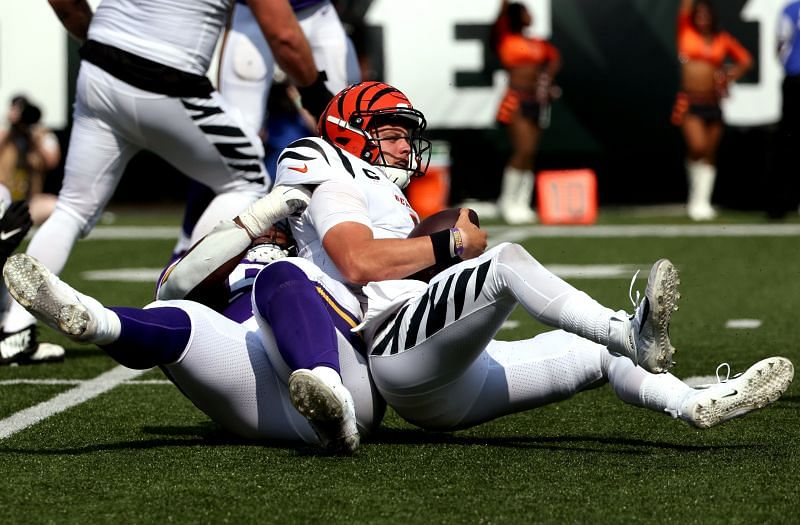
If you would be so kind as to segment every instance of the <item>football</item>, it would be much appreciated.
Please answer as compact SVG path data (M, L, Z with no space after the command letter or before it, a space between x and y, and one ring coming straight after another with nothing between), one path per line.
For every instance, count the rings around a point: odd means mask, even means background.
M459 216L461 208L449 208L438 212L424 219L409 233L408 238L425 236L442 230L454 228ZM420 271L413 275L408 278L428 282L437 274L458 261L450 261L443 263L439 263ZM478 215L474 210L469 209L469 218L471 222L477 226L480 226Z

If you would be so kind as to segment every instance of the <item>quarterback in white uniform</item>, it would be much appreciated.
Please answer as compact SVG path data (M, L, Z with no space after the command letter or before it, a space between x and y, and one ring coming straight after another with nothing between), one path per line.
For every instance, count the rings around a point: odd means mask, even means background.
M266 174L262 162L263 148L259 140L246 131L239 116L230 110L205 75L233 0L103 0L93 14L85 0L49 0L67 30L83 43L77 83L74 119L63 182L53 214L35 234L27 250L57 274L61 272L77 239L90 232L112 195L130 159L143 148L154 152L184 173L211 188L217 194L195 227L198 239L224 218L232 217L268 190ZM289 6L282 0L250 0L267 40L282 42L275 55L286 71L303 86L316 82L318 75L306 41ZM16 304L3 322L4 337L0 343L5 354L23 351L33 343L34 319Z
M650 273L646 293L632 316L605 307L548 271L518 244L504 243L484 253L486 234L469 221L465 209L454 228L418 238L406 238L418 219L401 192L411 176L425 172L427 143L420 136L426 120L399 90L378 82L366 82L349 87L335 96L320 119L320 137L295 141L280 156L276 185L313 185L313 195L305 212L290 220L300 255L346 285L369 306L361 328L370 351L370 369L379 392L402 417L425 428L451 429L474 425L502 415L548 403L608 381L621 400L678 417L698 427L708 427L774 401L786 390L794 374L791 362L779 356L761 361L737 378L705 389L692 389L667 371L674 351L667 334L672 311L677 308L677 271L668 260L657 261ZM526 341L500 342L491 339L518 303L537 320L560 329ZM436 263L449 261L456 263L427 283L402 279Z

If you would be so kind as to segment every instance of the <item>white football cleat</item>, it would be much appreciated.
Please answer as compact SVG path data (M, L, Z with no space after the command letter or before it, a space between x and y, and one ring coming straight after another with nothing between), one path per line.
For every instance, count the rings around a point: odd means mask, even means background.
M290 377L288 383L292 404L310 423L320 440L323 448L337 454L353 455L360 445L360 438L357 427L354 403L351 394L343 384L337 373L331 368L320 366L312 370L304 369L295 370Z
M3 269L3 274L7 288L14 299L44 323L77 341L93 341L98 333L103 333L106 317L104 307L94 299L79 293L60 279L36 259L26 254L15 254L8 259Z
M609 335L609 349L627 356L644 369L652 373L664 373L674 364L672 358L675 352L669 337L669 327L672 313L678 309L677 301L681 297L677 287L680 283L677 270L668 259L659 259L653 266L650 271L644 297L637 303L631 295L631 301L635 307L634 316L627 316L624 311L617 312L611 320ZM632 288L636 275L634 275L629 293L632 294Z
M790 386L794 373L793 364L788 359L781 357L772 357L757 362L744 372L729 379L721 380L718 374L718 383L695 388L682 403L678 416L685 421L698 428L708 428L767 406L777 400ZM724 366L731 368L724 362L717 370Z

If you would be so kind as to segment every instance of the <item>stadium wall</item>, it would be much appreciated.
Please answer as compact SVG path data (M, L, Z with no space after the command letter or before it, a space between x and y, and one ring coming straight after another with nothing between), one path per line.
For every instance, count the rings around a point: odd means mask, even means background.
M680 202L685 194L684 146L678 129L668 121L678 86L678 65L675 47L675 23L678 0L526 0L535 17L534 34L551 39L562 52L565 67L557 79L564 96L552 105L552 127L544 134L537 162L538 168L591 167L598 173L600 204ZM452 202L468 197L491 198L498 193L500 172L509 151L503 132L494 126L494 113L504 90L505 77L488 45L489 30L500 1L426 0L356 0L344 3L347 21L363 30L359 42L377 77L401 87L428 116L432 138L450 141L452 154ZM784 0L717 0L722 26L734 35L754 54L755 68L733 88L724 108L728 126L719 154L719 176L714 201L732 208L761 208L768 197L774 127L779 117L781 69L775 55L775 26ZM13 10L0 11L0 97L7 101L14 92L25 91L44 108L46 122L67 137L77 59L76 51L45 2L22 2ZM152 187L162 188L162 200L182 200L185 183L179 176L163 177L170 168L148 154L134 160L114 200L132 201L153 199Z

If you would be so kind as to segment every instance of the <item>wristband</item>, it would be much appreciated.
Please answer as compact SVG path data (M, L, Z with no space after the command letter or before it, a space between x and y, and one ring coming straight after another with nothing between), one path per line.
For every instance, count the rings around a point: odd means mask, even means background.
M464 251L463 239L459 228L451 228L450 232L452 240L451 256L460 258Z
M449 264L453 257L451 250L451 241L452 237L450 229L433 233L430 236L432 242L435 259L436 264Z
M333 98L333 94L328 90L325 84L327 76L325 71L320 71L315 81L307 87L297 87L301 97L301 104L317 119L325 110L329 101Z

